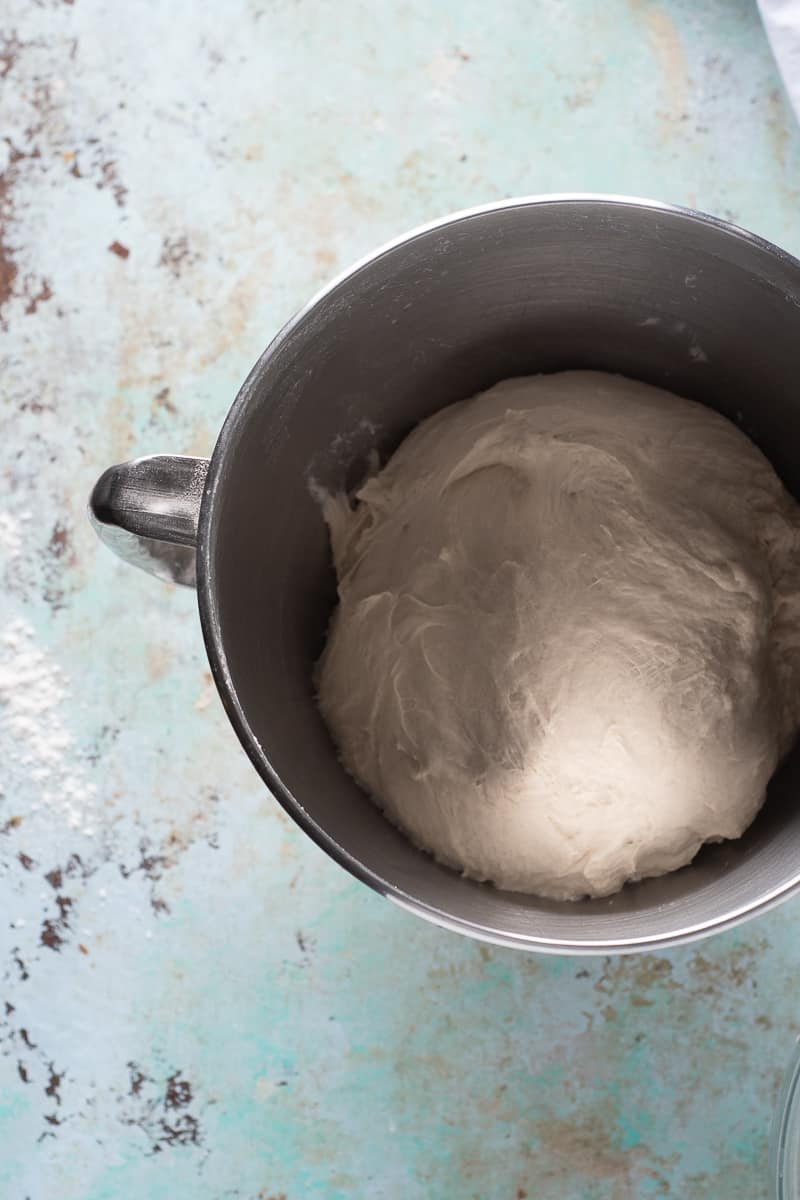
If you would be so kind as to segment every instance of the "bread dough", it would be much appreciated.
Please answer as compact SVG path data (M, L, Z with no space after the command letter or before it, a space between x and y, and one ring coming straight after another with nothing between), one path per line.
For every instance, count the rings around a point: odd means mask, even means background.
M794 739L800 718L800 512L759 450L733 424L706 407L623 377L584 370L508 380L471 399L448 407L420 425L351 502L341 495L325 502L340 593L317 676L319 703L345 766L411 840L472 878L557 899L609 895L630 880L666 873L690 861L704 842L740 837L762 804L768 779Z

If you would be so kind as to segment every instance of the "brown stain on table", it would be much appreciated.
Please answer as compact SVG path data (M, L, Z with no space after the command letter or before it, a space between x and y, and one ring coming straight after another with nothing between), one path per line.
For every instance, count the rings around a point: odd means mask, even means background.
M680 32L670 14L662 7L645 0L630 0L630 7L636 19L643 24L651 53L660 71L665 109L660 115L671 123L677 120L684 114L692 91L692 81Z

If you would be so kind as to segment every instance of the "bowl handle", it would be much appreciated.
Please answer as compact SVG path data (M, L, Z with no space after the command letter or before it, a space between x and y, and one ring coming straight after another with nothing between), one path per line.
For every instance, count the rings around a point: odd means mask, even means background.
M200 507L209 463L207 459L182 456L156 455L137 459L110 467L99 477L89 500L89 517L100 539L123 559L162 579L195 587L196 542Z

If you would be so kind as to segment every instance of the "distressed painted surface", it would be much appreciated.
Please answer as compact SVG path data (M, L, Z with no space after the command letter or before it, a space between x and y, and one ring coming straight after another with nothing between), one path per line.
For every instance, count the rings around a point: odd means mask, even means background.
M159 450L206 453L239 381L278 325L340 266L405 228L465 205L537 190L607 190L652 195L726 214L800 253L800 142L750 1L564 0L362 4L352 1L231 0L223 5L5 0L0 45L0 336L2 424L0 459L0 836L4 911L0 939L0 1192L12 1200L109 1200L120 1197L262 1200L467 1200L618 1200L661 1195L755 1200L766 1195L766 1138L776 1084L797 1028L800 904L697 947L629 961L540 959L480 947L423 925L353 883L294 828L264 791L238 750L207 676L193 596L129 571L95 543L82 510L93 477L112 460Z

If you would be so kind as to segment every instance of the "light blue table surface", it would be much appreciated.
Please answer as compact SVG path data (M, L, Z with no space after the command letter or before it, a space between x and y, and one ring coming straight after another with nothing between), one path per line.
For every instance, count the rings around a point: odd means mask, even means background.
M274 331L329 276L388 237L456 208L527 192L598 190L654 196L723 214L800 253L800 140L751 0L406 1L228 0L224 3L4 0L0 17L0 401L0 852L2 856L0 1194L6 1200L618 1200L654 1196L755 1200L767 1196L766 1145L777 1085L799 1026L800 902L698 946L628 960L543 958L487 948L427 926L354 883L289 822L244 760L210 683L192 594L134 573L97 544L83 513L92 480L110 462L155 450L207 454L239 383Z

